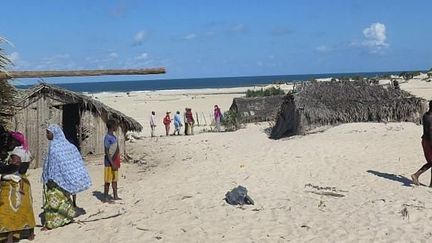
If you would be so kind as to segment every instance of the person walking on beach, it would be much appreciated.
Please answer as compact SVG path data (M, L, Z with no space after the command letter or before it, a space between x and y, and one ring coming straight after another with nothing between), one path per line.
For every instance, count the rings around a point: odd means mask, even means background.
M118 195L117 185L118 181L118 170L120 167L121 160L120 159L120 152L119 147L118 140L114 133L117 129L117 121L110 119L106 124L108 131L104 139L104 148L105 152L104 165L104 197L103 202L111 202L109 199L109 188L111 183L113 191L113 200L121 200Z
M167 114L166 115L163 120L163 123L165 127L166 132L166 136L170 136L169 135L171 120L170 115L170 111L169 111L165 113Z
M152 137L156 136L155 135L156 121L156 119L155 113L153 110L150 117L151 136Z
M222 114L220 109L217 104L216 106L215 104L214 109L214 116L216 128L216 129L219 133L221 130L220 121L221 123Z
M427 162L427 163L422 166L417 172L411 175L412 180L415 185L420 185L419 180L419 176L430 168L432 167L432 101L430 101L429 104L429 110L423 115L422 120L423 127L422 144L424 155ZM432 187L432 173L431 176L431 181L429 186Z
M177 135L180 135L180 128L182 125L180 114L180 113L181 112L177 111L174 117L174 123L175 129L173 135L176 135L177 132Z
M184 121L185 119L185 135L192 135L194 134L193 131L194 120L193 115L191 108L186 108L185 116Z

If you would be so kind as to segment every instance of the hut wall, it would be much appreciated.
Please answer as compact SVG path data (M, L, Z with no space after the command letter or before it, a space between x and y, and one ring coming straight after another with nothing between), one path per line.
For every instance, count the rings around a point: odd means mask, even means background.
M83 156L90 155L88 154L97 155L104 155L104 137L107 132L105 119L101 116L94 112L88 110L84 110L81 116L81 152ZM118 127L120 128L116 131L116 135L118 139L120 152L123 156L125 153L125 135L122 128Z
M248 98L246 97L238 98L234 98L230 109L238 114L238 121L241 123L255 122L270 121L274 121L277 114L283 101L284 96L269 96L265 97L252 97Z
M41 167L48 147L48 141L46 137L46 131L47 125L52 123L61 124L62 120L62 108L51 105L56 103L51 99L46 97L42 97L22 110L20 110L14 117L14 129L24 133L28 141L30 150L34 159L31 165L32 168L36 168Z
M103 142L104 136L106 132L105 123L96 113L91 111L86 110L82 112L81 121L81 137L82 135L81 142L81 152L84 156L89 154L98 155L104 153L104 146Z

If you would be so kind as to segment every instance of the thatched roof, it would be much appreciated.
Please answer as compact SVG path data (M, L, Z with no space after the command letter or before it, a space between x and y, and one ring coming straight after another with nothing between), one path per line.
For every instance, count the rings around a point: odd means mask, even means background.
M282 102L283 102L284 95L278 95L276 96L254 97L246 97L234 98L230 110L236 113L238 122L243 123L254 122L271 121L275 121L274 120Z
M132 118L104 104L103 103L85 95L71 91L50 84L42 83L28 90L19 104L22 109L33 103L39 99L44 95L49 97L54 100L58 101L62 103L73 104L79 104L81 108L95 112L100 115L109 118L113 118L119 121L120 125L127 131L142 131L142 125Z
M343 123L358 122L381 122L402 121L419 123L423 112L425 111L425 100L414 96L405 91L361 81L352 82L346 81L341 82L319 82L307 83L298 87L297 93L287 95L284 99L277 117L276 124L272 130L271 137L276 139L285 136L302 134L317 127L329 125L335 125Z

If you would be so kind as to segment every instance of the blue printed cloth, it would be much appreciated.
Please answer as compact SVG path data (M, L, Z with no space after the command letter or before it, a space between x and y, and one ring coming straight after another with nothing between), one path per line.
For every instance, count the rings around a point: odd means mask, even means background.
M181 125L181 119L179 114L175 114L174 119L174 124L176 129L180 127Z
M67 140L60 126L53 124L48 127L48 129L54 136L50 143L48 152L45 158L44 163L42 177L43 182L46 183L50 180L54 181L59 186L71 194L75 194L87 189L92 185L91 180L80 153L76 147Z

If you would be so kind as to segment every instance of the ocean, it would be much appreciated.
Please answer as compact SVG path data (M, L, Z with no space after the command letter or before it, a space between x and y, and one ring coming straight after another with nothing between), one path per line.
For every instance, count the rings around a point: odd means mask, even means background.
M259 76L237 77L200 78L178 79L139 80L133 81L125 81L95 82L60 83L54 85L56 85L66 89L78 92L96 93L103 92L120 92L143 91L171 90L186 89L219 88L241 87L266 85L278 82L283 82L285 83L301 81L324 78L353 77L357 76L366 77L373 77L387 75L396 75L401 72L365 72L363 73L340 73L318 74L288 75ZM17 88L24 89L31 87L33 85L16 85Z

